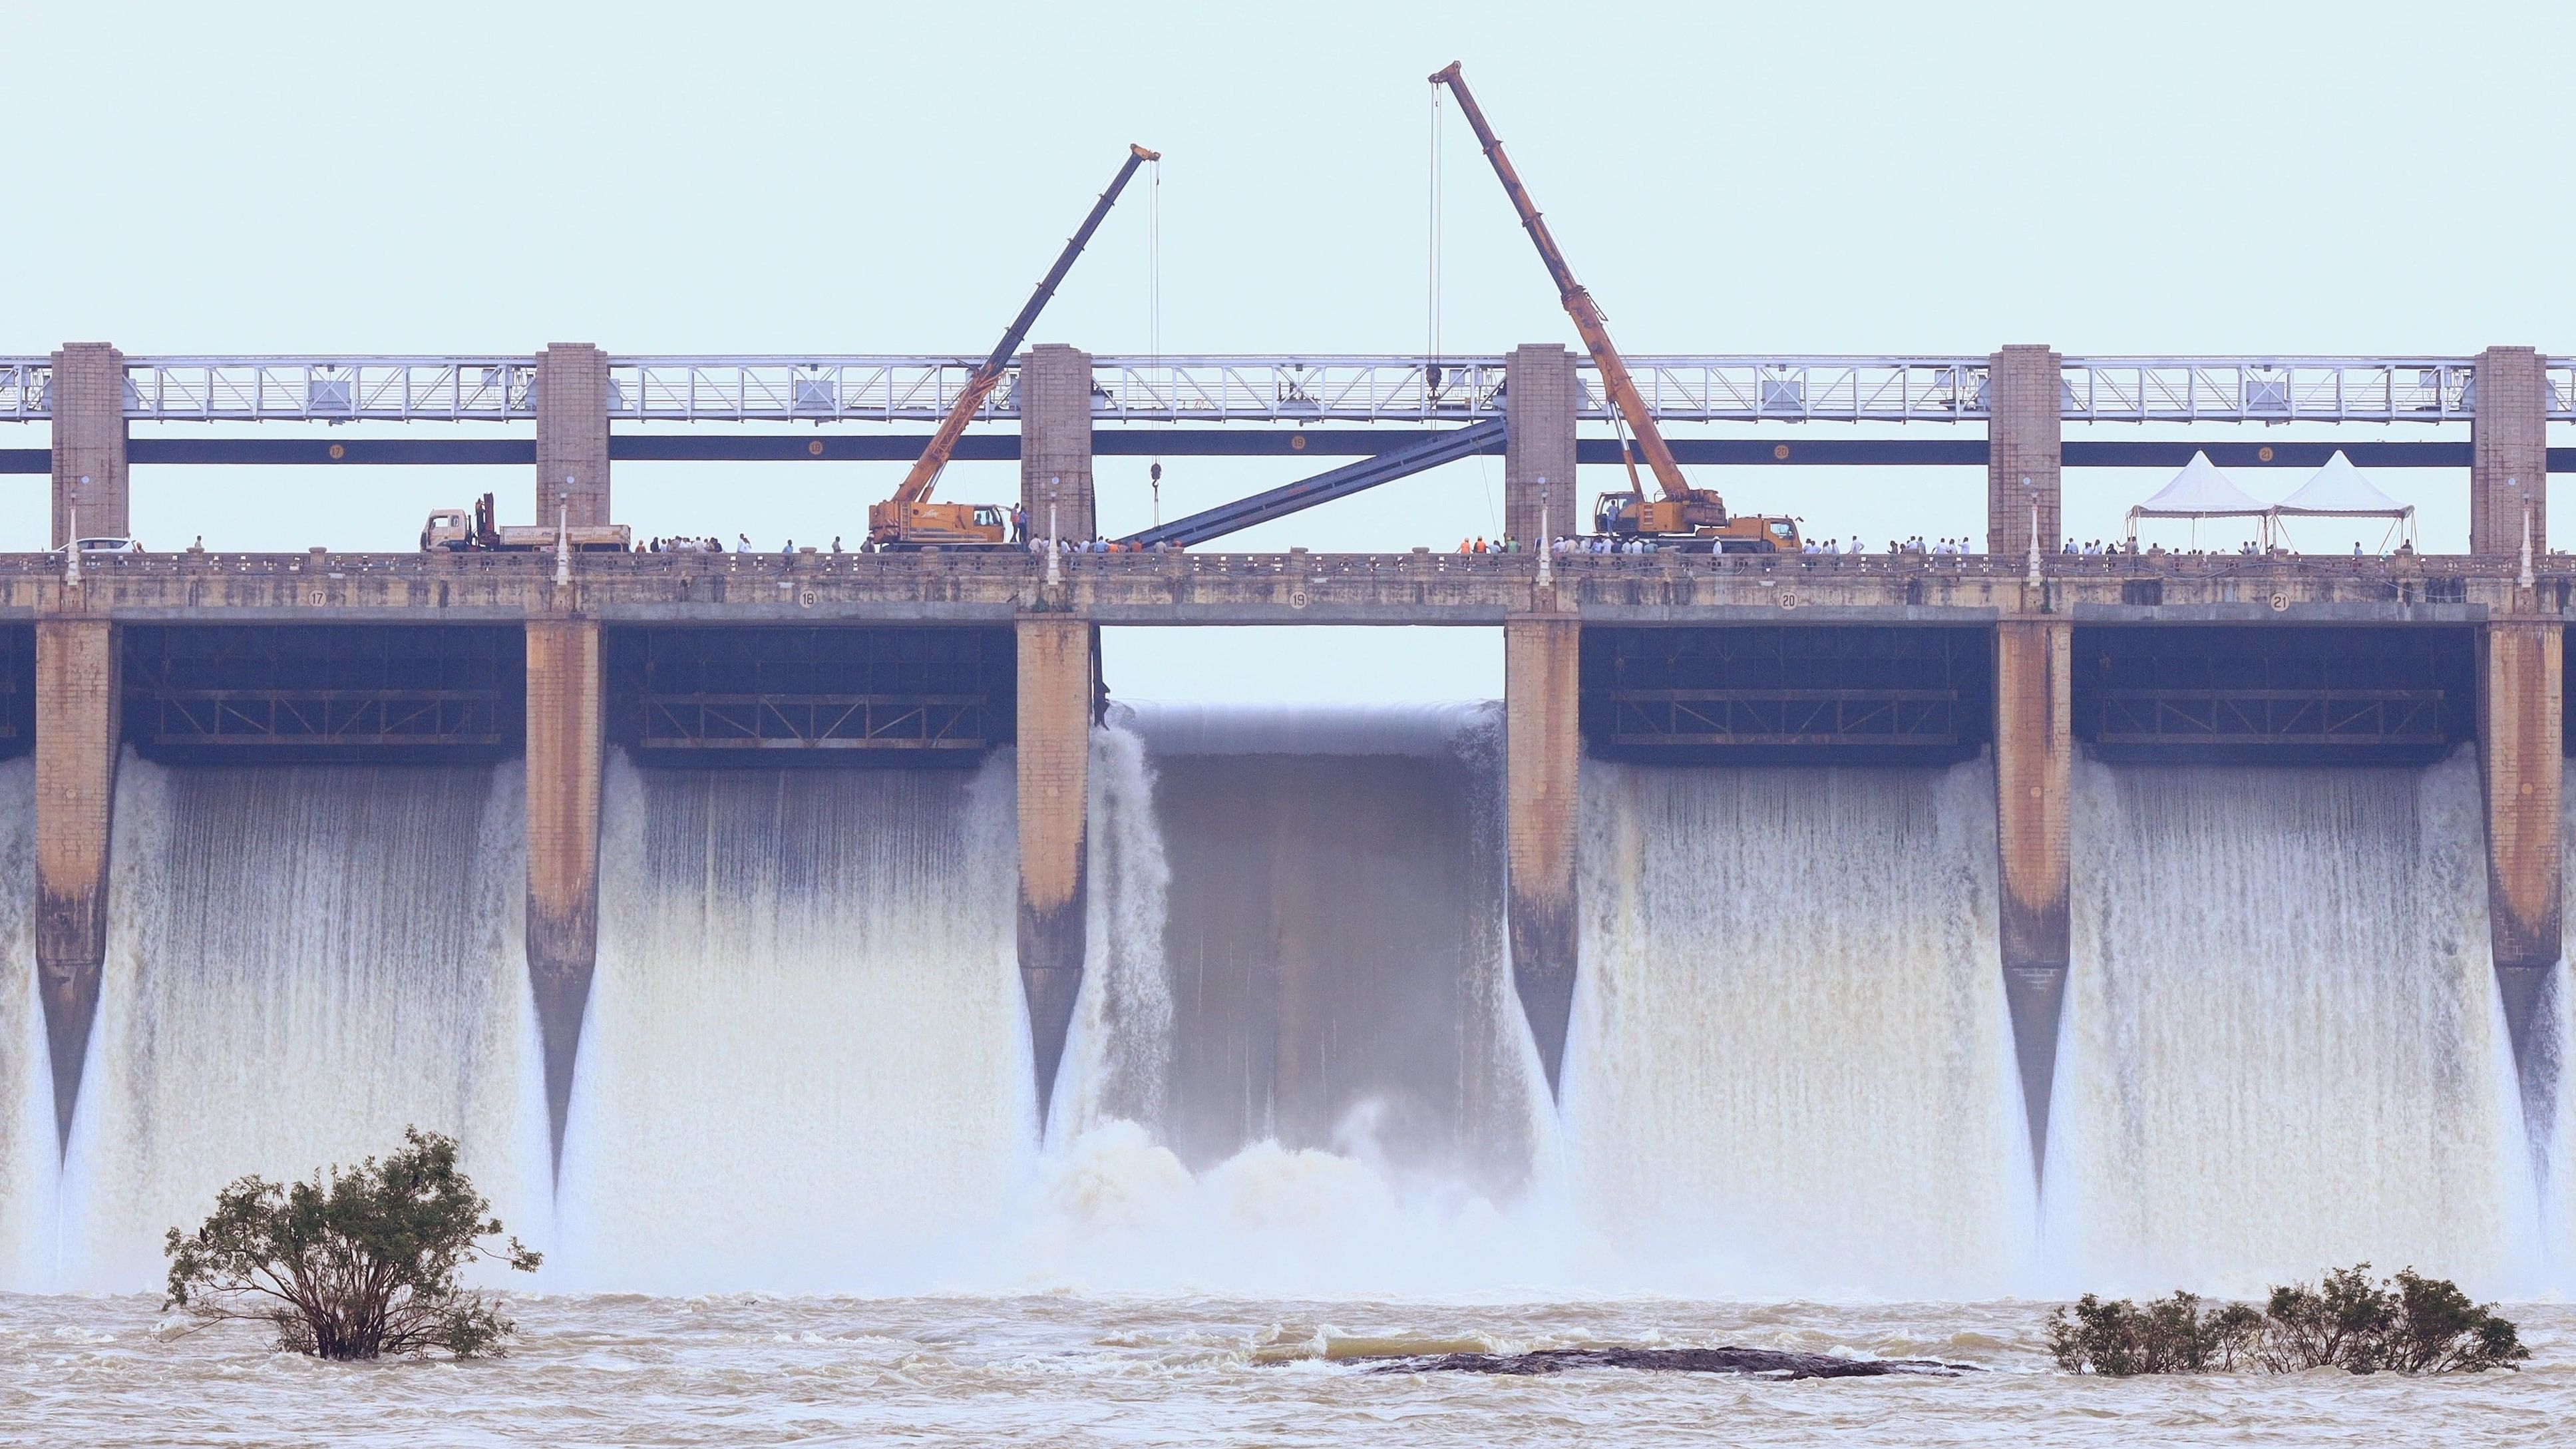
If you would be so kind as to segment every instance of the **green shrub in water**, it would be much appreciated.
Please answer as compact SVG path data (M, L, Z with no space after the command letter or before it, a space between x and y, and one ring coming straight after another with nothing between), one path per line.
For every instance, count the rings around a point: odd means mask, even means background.
M2319 1285L2299 1284L2272 1289L2265 1305L2228 1304L2203 1313L2199 1297L2182 1291L2142 1308L2127 1300L2104 1301L2092 1294L2054 1312L2047 1329L2050 1351L2061 1370L2110 1376L2233 1371L2241 1364L2277 1373L2335 1366L2358 1374L2384 1370L2413 1374L2511 1369L2530 1356L2513 1323L2470 1301L2451 1281L2421 1278L2410 1267L2383 1283L2373 1283L2366 1263L2328 1272Z
M167 1304L209 1323L244 1319L273 1325L282 1349L343 1361L438 1350L460 1357L497 1353L516 1327L491 1300L460 1287L457 1274L467 1262L487 1258L533 1272L541 1258L511 1237L504 1249L485 1249L480 1240L502 1234L502 1226L458 1166L454 1139L407 1128L403 1149L345 1172L336 1167L306 1183L280 1184L246 1175L220 1192L214 1213L190 1236L173 1227L164 1241L170 1263Z

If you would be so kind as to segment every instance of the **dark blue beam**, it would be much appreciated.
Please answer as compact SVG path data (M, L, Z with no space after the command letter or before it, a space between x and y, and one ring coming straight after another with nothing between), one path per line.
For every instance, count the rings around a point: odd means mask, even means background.
M1501 449L1506 441L1505 421L1497 418L1461 429L1437 432L1409 445L1139 532L1120 541L1142 547L1163 543L1195 545L1453 461Z

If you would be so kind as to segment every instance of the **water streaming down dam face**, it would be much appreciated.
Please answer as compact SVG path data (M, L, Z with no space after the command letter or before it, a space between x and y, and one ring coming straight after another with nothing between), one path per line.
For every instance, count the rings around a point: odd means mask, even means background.
M1587 1215L1632 1255L1670 1264L1675 1288L1750 1294L1850 1291L1901 1296L1994 1296L2020 1287L2031 1259L2030 1170L1996 954L1992 771L1983 760L1945 768L1668 768L1586 761L1583 776L1581 872L1582 953L1563 1094L1570 1176Z
M246 1172L288 1179L389 1149L407 1123L458 1137L469 1173L512 1228L542 1248L549 1236L544 1111L533 1073L534 1037L517 926L524 887L519 767L318 766L169 768L127 756L118 777L110 885L110 932L99 1013L62 1177L55 1287L136 1289L159 1281L163 1230L201 1220L221 1185Z
M565 1244L556 1282L607 1290L910 1290L953 1281L994 1228L1037 1143L1025 1010L1015 964L1013 762L1005 750L976 770L639 768L612 754L604 806L600 956L574 1082L559 1196Z
M52 1088L37 980L33 922L35 893L33 758L24 755L0 764L0 1290L32 1290L49 1286L58 1156L52 1113Z
M1108 1081L1082 1105L1085 1117L1137 1120L1193 1169L1206 1169L1257 1143L1337 1151L1395 1179L1422 1178L1508 1196L1528 1178L1533 1147L1531 1063L1502 957L1499 713L1490 706L1295 709L1152 705L1121 709L1095 749L1095 845L1103 864L1094 895L1096 977L1081 1030L1095 1034Z
M2477 762L2468 750L2430 769L2077 765L2074 811L2074 952L2050 1149L2047 1218L2052 1251L2071 1281L2118 1290L2260 1292L2267 1283L2360 1259L2457 1278L2477 1292L2524 1293L2536 1285L2538 1202L2489 950Z

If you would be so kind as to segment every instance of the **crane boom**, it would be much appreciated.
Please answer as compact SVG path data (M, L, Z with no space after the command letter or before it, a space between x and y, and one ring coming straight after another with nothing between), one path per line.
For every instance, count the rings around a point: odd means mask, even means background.
M1612 404L1633 433L1666 500L1687 503L1694 496L1672 452L1659 431L1609 335L1600 309L1574 275L1464 80L1461 64L1455 61L1428 79L1449 87L1560 292L1561 301L1601 375Z
M971 377L926 447L889 502L901 506L926 499L973 415L999 383L1011 357L1137 169L1146 161L1159 160L1159 153L1131 144L1129 156L985 361Z

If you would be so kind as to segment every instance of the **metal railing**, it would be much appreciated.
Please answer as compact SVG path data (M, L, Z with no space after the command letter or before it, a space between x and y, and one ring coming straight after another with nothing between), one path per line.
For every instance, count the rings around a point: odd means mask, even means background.
M1117 423L1465 423L1502 415L1506 360L1501 356L1105 355L1094 358L1093 417ZM2460 423L2475 410L2474 359L2454 357L2073 357L2064 359L2061 417L2075 423ZM536 416L535 359L496 355L384 357L320 356L128 358L128 419L202 422L519 421ZM972 357L892 356L637 356L610 359L609 416L628 422L933 422L944 416L972 375ZM1745 356L1639 356L1628 360L1651 412L1662 422L1976 423L1987 419L1988 358L1977 356ZM0 422L50 417L50 359L0 357ZM2548 418L2576 422L2576 359L2550 360L2543 369ZM1611 415L1588 357L1576 356L1579 417L1602 422ZM1015 367L976 415L999 422L1019 418Z

